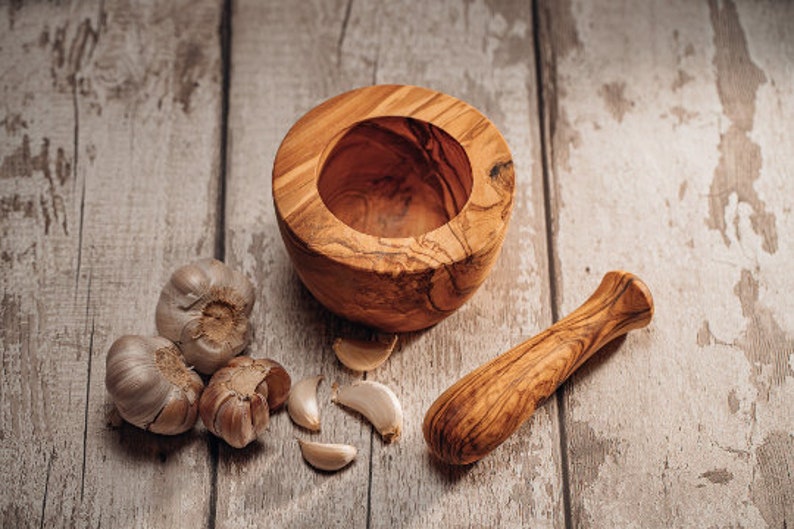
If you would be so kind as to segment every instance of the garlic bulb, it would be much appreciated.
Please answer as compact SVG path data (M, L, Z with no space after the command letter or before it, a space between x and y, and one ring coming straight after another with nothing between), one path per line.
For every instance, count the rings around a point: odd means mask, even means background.
M294 423L311 431L320 431L321 426L319 408L317 398L317 386L324 377L321 375L305 378L295 384L290 392L287 404L287 410Z
M199 412L202 420L209 431L223 439L232 446L242 448L256 439L265 429L269 421L269 411L283 404L288 395L291 381L289 376L281 365L269 359L254 359L244 356L233 358L226 367L220 369L213 375L199 402Z
M307 441L297 439L303 457L308 464L317 469L325 471L336 471L342 469L353 461L357 454L357 450L354 446L343 444L332 444Z
M126 421L138 427L157 433L173 435L189 430L196 422L199 398L204 386L199 376L186 365L177 347L166 338L128 335L115 340L107 354L105 383L119 413Z
M206 374L213 373L242 351L250 341L250 330L248 318L254 305L254 288L251 282L241 273L231 269L222 262L208 257L176 270L161 292L156 311L156 324L159 333L177 343L188 363L201 373Z

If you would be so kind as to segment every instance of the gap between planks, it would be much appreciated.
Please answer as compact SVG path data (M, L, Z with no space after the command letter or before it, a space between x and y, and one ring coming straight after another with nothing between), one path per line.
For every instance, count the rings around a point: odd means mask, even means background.
M552 206L551 192L552 188L549 154L550 142L547 112L548 100L556 99L556 91L554 87L553 71L549 75L544 75L544 70L547 66L553 70L553 60L546 61L544 50L548 49L553 57L552 43L548 35L548 20L541 17L540 0L532 0L532 25L536 80L536 86L542 175L544 212L550 307L552 323L559 321L559 308L555 246L555 222ZM568 448L568 439L565 420L566 413L565 404L565 393L567 384L563 384L555 393L558 425L562 490L563 517L565 529L572 529L573 525ZM546 82L550 83L547 94Z
M225 261L226 247L226 181L228 174L228 157L230 137L229 130L229 117L231 70L232 23L233 9L232 0L223 0L219 30L221 73L220 141L218 167L219 176L218 181L217 208L214 253L216 260ZM208 529L215 529L217 522L218 488L218 473L220 454L219 440L213 436L208 436L208 447L210 463L210 485L207 524Z

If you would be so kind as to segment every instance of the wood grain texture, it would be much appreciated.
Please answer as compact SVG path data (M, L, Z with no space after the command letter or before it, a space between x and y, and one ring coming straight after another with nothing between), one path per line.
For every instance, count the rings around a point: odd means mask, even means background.
M509 148L493 123L468 104L447 94L417 86L379 85L346 92L316 106L291 128L278 150L273 169L273 196L281 234L299 277L318 300L331 311L357 323L389 332L415 331L436 324L468 300L487 277L499 253L512 209L514 186L513 164Z
M466 465L480 460L501 444L531 416L539 403L548 397L600 348L631 330L644 327L650 323L653 312L652 296L646 285L633 274L614 270L606 274L595 292L573 312L542 332L476 369L451 386L432 404L424 418L423 427L424 438L433 454L444 462L456 465Z
M630 334L623 345L602 361L597 358L577 373L565 392L565 428L568 441L572 525L592 527L792 527L794 414L794 323L790 291L793 234L791 160L794 86L790 60L794 51L791 3L715 1L659 3L613 2L541 2L541 28L545 28L544 77L553 212L558 220L555 234L560 312L565 313L585 291L594 274L619 266L636 271L652 289L658 311L649 329Z
M0 500L1 527L115 527L203 526L208 518L210 475L205 436L194 433L168 439L127 427L113 428L107 425L108 400L104 386L105 353L115 338L126 333L153 334L156 296L173 268L188 258L213 252L219 142L219 65L215 29L220 12L217 2L151 3L133 8L125 3L109 2L98 4L6 4L0 12L0 66L5 114L0 132L0 254L2 258L2 411L0 459L6 478Z

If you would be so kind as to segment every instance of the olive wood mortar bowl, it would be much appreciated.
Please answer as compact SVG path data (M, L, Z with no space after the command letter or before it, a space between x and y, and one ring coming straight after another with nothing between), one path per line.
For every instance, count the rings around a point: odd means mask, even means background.
M514 170L510 152L502 135L486 117L468 104L446 94L414 86L381 85L362 88L341 94L315 107L295 123L281 144L274 161L272 191L280 232L298 276L316 299L331 311L347 319L391 333L424 329L445 318L469 299L486 278L499 253L508 223L514 196Z

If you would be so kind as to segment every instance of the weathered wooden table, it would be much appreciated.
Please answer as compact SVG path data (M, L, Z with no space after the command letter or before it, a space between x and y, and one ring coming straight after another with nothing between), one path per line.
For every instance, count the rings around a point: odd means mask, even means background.
M0 230L2 378L0 393L1 527L23 527L774 527L794 527L794 182L794 2L772 1L368 1L162 1L132 6L125 2L4 3L0 15ZM365 376L395 387L406 412L404 437L386 446L363 420L328 403L330 381L348 382L359 377L340 368L329 346L335 336L363 332L323 310L297 281L277 232L270 191L270 170L278 144L297 117L331 95L371 83L419 84L462 98L493 118L513 150L519 190L505 246L494 272L476 296L458 312L429 331L406 335L388 364ZM213 255L244 271L257 284L253 354L281 360L296 380L320 372L324 430L315 439L350 442L360 449L355 464L335 475L318 474L303 463L293 437L299 433L284 412L275 416L262 442L240 452L214 439L202 428L170 439L107 423L109 401L104 387L105 353L115 337L128 333L152 334L158 292L174 268L201 256ZM442 390L470 369L536 333L581 303L608 269L627 268L647 281L656 299L653 324L602 352L560 389L505 445L474 466L449 469L429 458L419 428L425 410Z

